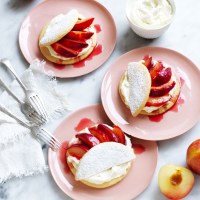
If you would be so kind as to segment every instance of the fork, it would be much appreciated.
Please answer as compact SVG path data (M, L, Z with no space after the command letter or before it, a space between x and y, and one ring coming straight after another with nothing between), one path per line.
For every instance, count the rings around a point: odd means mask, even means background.
M8 88L4 82L0 79L0 85L2 85L8 93L11 96L21 105L21 109L22 113L24 113L30 120L34 122L38 125L44 124L46 121L46 119L38 114L33 107L29 104L21 100Z
M48 145L52 150L56 152L57 151L61 148L61 144L50 132L43 128L39 127L34 123L30 122L26 122L24 121L20 118L15 115L7 109L7 108L0 104L0 111L4 112L6 114L14 119L27 128L32 130L35 136L42 141Z
M1 60L0 58L0 63L4 64L5 67L10 70L15 77L19 84L20 84L24 91L28 102L29 102L39 115L43 116L43 118L47 119L48 117L44 104L40 96L36 91L28 89L21 80L17 74L12 66L10 61L6 58L2 58Z

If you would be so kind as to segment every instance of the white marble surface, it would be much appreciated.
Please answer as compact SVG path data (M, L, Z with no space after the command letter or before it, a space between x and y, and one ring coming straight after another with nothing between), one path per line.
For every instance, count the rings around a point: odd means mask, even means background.
M118 32L117 39L117 44L114 52L107 62L94 72L79 78L58 80L59 86L63 88L63 91L67 93L72 110L88 105L100 102L100 88L103 76L111 63L119 56L128 51L143 46L158 46L170 48L176 50L190 58L197 66L200 65L200 55L199 57L200 47L199 43L200 39L199 29L200 31L200 14L199 10L200 6L200 1L192 0L176 0L177 9L176 18L168 31L160 38L153 40L146 40L139 37L134 34L129 27L125 15L125 0L99 0L112 14L115 20ZM0 57L8 57L15 65L17 70L20 74L27 68L28 64L24 59L20 51L18 44L18 32L23 19L27 14L41 0L1 0L0 7ZM12 180L0 185L0 200L15 200L13 199L24 200L28 199L31 200L59 200L70 199L57 186L54 182L49 172L44 175L24 178L20 180ZM135 199L140 200L161 200L165 199L160 192L157 183L157 176L160 166L167 163L174 163L180 165L185 165L185 155L188 145L194 140L200 137L200 122L197 125L185 134L176 138L166 141L158 142L159 150L159 155L157 168L151 183L147 189ZM195 175L195 185L191 193L184 199L200 199L200 177ZM47 128L53 131L62 120L61 118ZM46 149L44 149L45 156L47 154ZM5 74L1 74L8 79Z

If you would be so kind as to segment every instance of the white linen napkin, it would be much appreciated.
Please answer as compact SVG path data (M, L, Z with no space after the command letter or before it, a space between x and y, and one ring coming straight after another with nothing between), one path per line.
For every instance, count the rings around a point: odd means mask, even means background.
M45 162L41 146L41 144L32 137L30 130L24 127L14 120L5 114L0 111L0 183L14 177L20 177L32 175L42 173L47 170L47 166ZM30 89L34 89L40 94L44 101L45 106L50 117L50 121L61 115L68 109L68 105L66 100L66 96L57 88L57 84L55 79L51 76L45 75L42 71L45 63L35 60L30 66L23 74L21 78L26 86ZM0 103L21 118L25 119L24 115L20 112L20 105L9 95L4 91L0 97ZM22 89L15 79L10 86L10 88L20 99L24 100L25 95Z

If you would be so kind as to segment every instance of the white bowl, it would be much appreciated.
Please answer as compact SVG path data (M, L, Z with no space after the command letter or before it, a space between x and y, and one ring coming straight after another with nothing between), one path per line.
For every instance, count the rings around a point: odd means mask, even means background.
M173 13L171 19L166 24L161 26L157 28L148 28L140 26L134 22L131 18L131 14L133 6L133 2L136 0L127 0L126 5L126 15L130 25L132 29L135 33L141 37L148 39L152 39L156 38L160 36L168 29L174 18L176 10L176 8L174 0L168 0L170 4L172 7Z

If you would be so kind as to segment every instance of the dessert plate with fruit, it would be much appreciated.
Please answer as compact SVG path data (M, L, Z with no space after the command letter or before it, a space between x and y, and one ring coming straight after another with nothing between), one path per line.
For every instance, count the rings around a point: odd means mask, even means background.
M196 65L184 56L177 52L169 49L157 47L145 47L143 48L135 49L123 55L111 65L103 80L101 92L102 103L106 113L112 122L122 128L127 133L137 138L151 140L162 140L175 137L184 133L194 126L199 119L200 115L200 105L198 102L198 98L200 94L198 87L200 84L200 73Z
M103 110L102 105L95 105L83 108L73 113L69 116L59 125L54 134L63 143L59 152L54 152L49 149L49 155L48 157L50 169L53 177L58 186L69 196L74 199L109 199L132 199L138 195L149 185L155 170L157 162L157 146L156 142L137 139L124 133L120 127L112 124Z
M20 48L26 60L30 63L35 59L46 60L45 68L45 72L53 72L54 76L63 78L76 77L86 74L100 67L110 56L115 46L116 40L116 29L114 21L111 15L105 7L96 1L92 1L88 0L84 1L78 0L49 0L41 3L34 8L32 10L25 19L21 27L19 34L19 40Z

